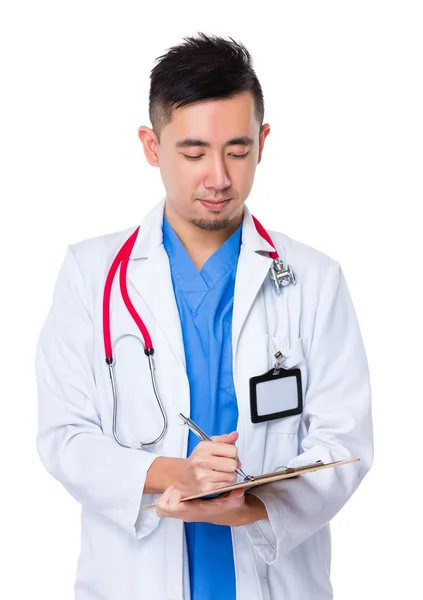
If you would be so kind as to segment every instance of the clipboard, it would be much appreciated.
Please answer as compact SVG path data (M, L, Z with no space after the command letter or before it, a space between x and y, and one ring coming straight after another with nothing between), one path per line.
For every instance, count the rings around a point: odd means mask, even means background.
M230 491L242 488L246 490L266 484L275 482L286 479L292 479L304 474L329 468L359 461L359 457L354 459L342 460L329 463L325 463L319 461L301 466L279 469L275 471L254 476L249 476L244 481L233 484L186 497L181 500L183 502L198 499L205 498L230 492ZM153 508L155 508L155 504L141 508L140 512Z

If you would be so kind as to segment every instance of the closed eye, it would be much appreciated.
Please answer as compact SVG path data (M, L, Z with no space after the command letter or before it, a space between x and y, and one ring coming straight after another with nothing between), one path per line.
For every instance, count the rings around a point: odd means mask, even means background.
M198 155L199 156L194 156L183 154L187 159L192 160L198 160L204 156L204 154ZM246 154L238 155L234 154L230 154L228 155L238 159L246 158L245 157L250 153L248 152L244 153Z

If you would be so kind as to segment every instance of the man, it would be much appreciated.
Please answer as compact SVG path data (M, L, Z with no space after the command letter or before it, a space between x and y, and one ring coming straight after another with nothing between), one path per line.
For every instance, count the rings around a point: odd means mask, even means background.
M82 505L82 545L75 588L76 600L138 600L142 598L191 600L331 599L329 522L351 496L370 467L373 454L369 375L361 335L345 279L337 261L277 231L264 238L246 205L270 126L263 123L263 93L244 45L200 33L161 56L151 75L150 116L152 127L140 127L139 134L148 163L159 168L167 195L136 228L69 246L57 283L51 310L40 336L37 352L39 403L38 450L44 465ZM283 354L282 368L300 370L303 410L258 422L252 420L250 379L273 369L277 350ZM361 461L287 480L210 499L180 502L185 495L213 490L236 481L238 468L253 475L279 467L356 458ZM276 293L269 273L275 249L297 277ZM200 442L181 422L179 412L191 417L213 440ZM272 394L272 402L283 403L283 396ZM159 397L168 421L165 427ZM120 283L113 278L119 269Z

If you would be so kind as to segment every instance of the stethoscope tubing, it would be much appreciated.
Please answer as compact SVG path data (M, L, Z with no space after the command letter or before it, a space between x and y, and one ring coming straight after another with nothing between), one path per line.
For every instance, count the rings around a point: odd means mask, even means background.
M165 437L168 427L168 421L165 409L158 392L154 373L155 369L153 359L154 349L152 340L146 327L130 300L126 281L128 264L140 227L138 226L121 247L112 263L106 279L103 298L103 327L105 358L109 371L109 375L112 389L113 403L112 428L114 440L121 446L127 448L140 449L155 445ZM140 442L134 446L125 444L117 435L117 417L118 405L116 384L114 372L115 361L113 355L113 349L111 340L110 317L110 302L112 286L119 266L120 268L119 278L121 294L126 307L137 326L144 340L144 352L148 358L152 387L163 417L163 427L161 433L155 440L148 442ZM274 261L279 259L279 255L268 233L256 218L252 216L257 231L275 250L270 252L270 256ZM124 337L134 334L124 334L115 340L115 345ZM138 336L133 336L138 340Z

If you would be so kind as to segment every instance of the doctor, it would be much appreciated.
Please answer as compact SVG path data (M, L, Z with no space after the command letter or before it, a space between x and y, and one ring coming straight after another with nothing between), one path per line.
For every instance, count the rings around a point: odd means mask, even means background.
M231 40L200 34L169 50L151 71L150 110L151 127L140 127L139 134L148 163L159 168L167 195L144 218L138 227L69 246L56 285L51 309L39 338L36 359L39 405L38 452L46 468L82 506L82 539L75 588L76 600L269 600L328 600L333 597L329 575L331 556L329 522L353 494L371 466L373 452L369 373L359 327L343 272L334 259L279 232L263 230L245 205L270 127L263 123L263 95L246 48ZM279 417L253 423L250 379L273 369L276 352L281 352L283 370L300 370L302 411L286 415L278 394L272 399ZM236 481L238 468L251 474L318 461L329 462L357 457L361 461L210 500L180 502L183 496ZM278 292L269 274L276 253L291 272ZM199 441L181 422L179 412L191 417L214 441ZM278 209L283 200L277 197L262 199ZM157 508L139 512L152 503Z

